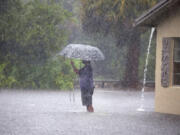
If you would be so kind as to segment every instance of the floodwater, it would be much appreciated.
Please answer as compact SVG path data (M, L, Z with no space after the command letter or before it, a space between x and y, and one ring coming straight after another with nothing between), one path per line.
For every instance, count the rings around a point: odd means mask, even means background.
M116 91L104 90L96 89L93 98L95 113L87 113L85 107L81 106L80 91L75 89L75 101L73 102L72 98L72 94L68 91L52 91L44 90L46 91L38 90L40 91L30 90L0 90L0 135L137 135L180 135L180 131L179 127L180 123L180 116L163 114L157 113L154 112L154 92L144 92L144 109L147 111L141 112L136 111L140 103L140 99L141 91Z

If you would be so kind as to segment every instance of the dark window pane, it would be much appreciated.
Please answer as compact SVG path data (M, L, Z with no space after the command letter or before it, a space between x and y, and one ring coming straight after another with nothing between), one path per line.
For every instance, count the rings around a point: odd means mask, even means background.
M175 74L174 77L174 85L180 85L180 74Z
M178 49L176 50L174 50L174 61L176 62L180 62L180 50Z

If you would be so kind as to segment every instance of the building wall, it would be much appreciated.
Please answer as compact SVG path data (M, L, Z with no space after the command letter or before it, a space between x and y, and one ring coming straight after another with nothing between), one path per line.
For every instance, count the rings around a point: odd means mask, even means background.
M180 8L177 8L177 10L170 13L169 17L165 18L158 26L156 30L157 30L157 39L156 58L156 75L155 82L156 80L155 95L155 111L158 112L164 113L179 114L180 116L180 86L173 86L172 83L172 63L173 55L171 55L171 59L170 66L171 67L170 71L170 86L166 88L162 87L161 84L161 68L162 50L162 39L165 37L180 37ZM173 45L172 43L172 47L173 49Z

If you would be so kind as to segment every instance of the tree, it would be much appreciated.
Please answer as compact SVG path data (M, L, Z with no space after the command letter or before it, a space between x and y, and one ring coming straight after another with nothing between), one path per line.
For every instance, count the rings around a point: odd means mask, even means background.
M16 80L10 79L16 84L12 84L11 87L32 88L61 88L68 85L63 85L70 83L69 86L73 83L69 76L73 76L69 65L65 63L62 59L52 59L58 51L59 52L66 43L68 38L68 34L66 26L66 22L70 19L71 15L68 11L64 9L60 1L52 0L37 0L31 1L24 3L19 0L7 0L5 4L6 8L0 16L0 31L2 31L1 35L0 44L0 67L3 67L0 73L5 76L7 81L9 76L14 76L12 77ZM66 82L58 83L64 76ZM65 74L63 70L65 64L67 71L66 69L67 74ZM63 74L61 78L56 75Z
M117 41L117 47L122 48L120 47L127 46L126 64L125 68L125 72L123 82L124 86L133 87L137 87L138 83L138 67L139 63L140 43L140 37L142 30L138 28L134 28L133 26L133 22L135 18L147 9L156 3L156 0L113 0L115 1L109 0L86 0L88 1L81 0L82 6L82 23L84 31L88 33L93 33L100 32L104 33L105 37L108 33L111 33L116 37Z

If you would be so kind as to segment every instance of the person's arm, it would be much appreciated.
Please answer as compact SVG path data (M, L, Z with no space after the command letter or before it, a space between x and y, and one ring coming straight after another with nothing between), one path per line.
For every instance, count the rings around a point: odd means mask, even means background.
M73 68L74 72L78 74L79 72L79 71L75 66L73 61L71 61L71 64Z

